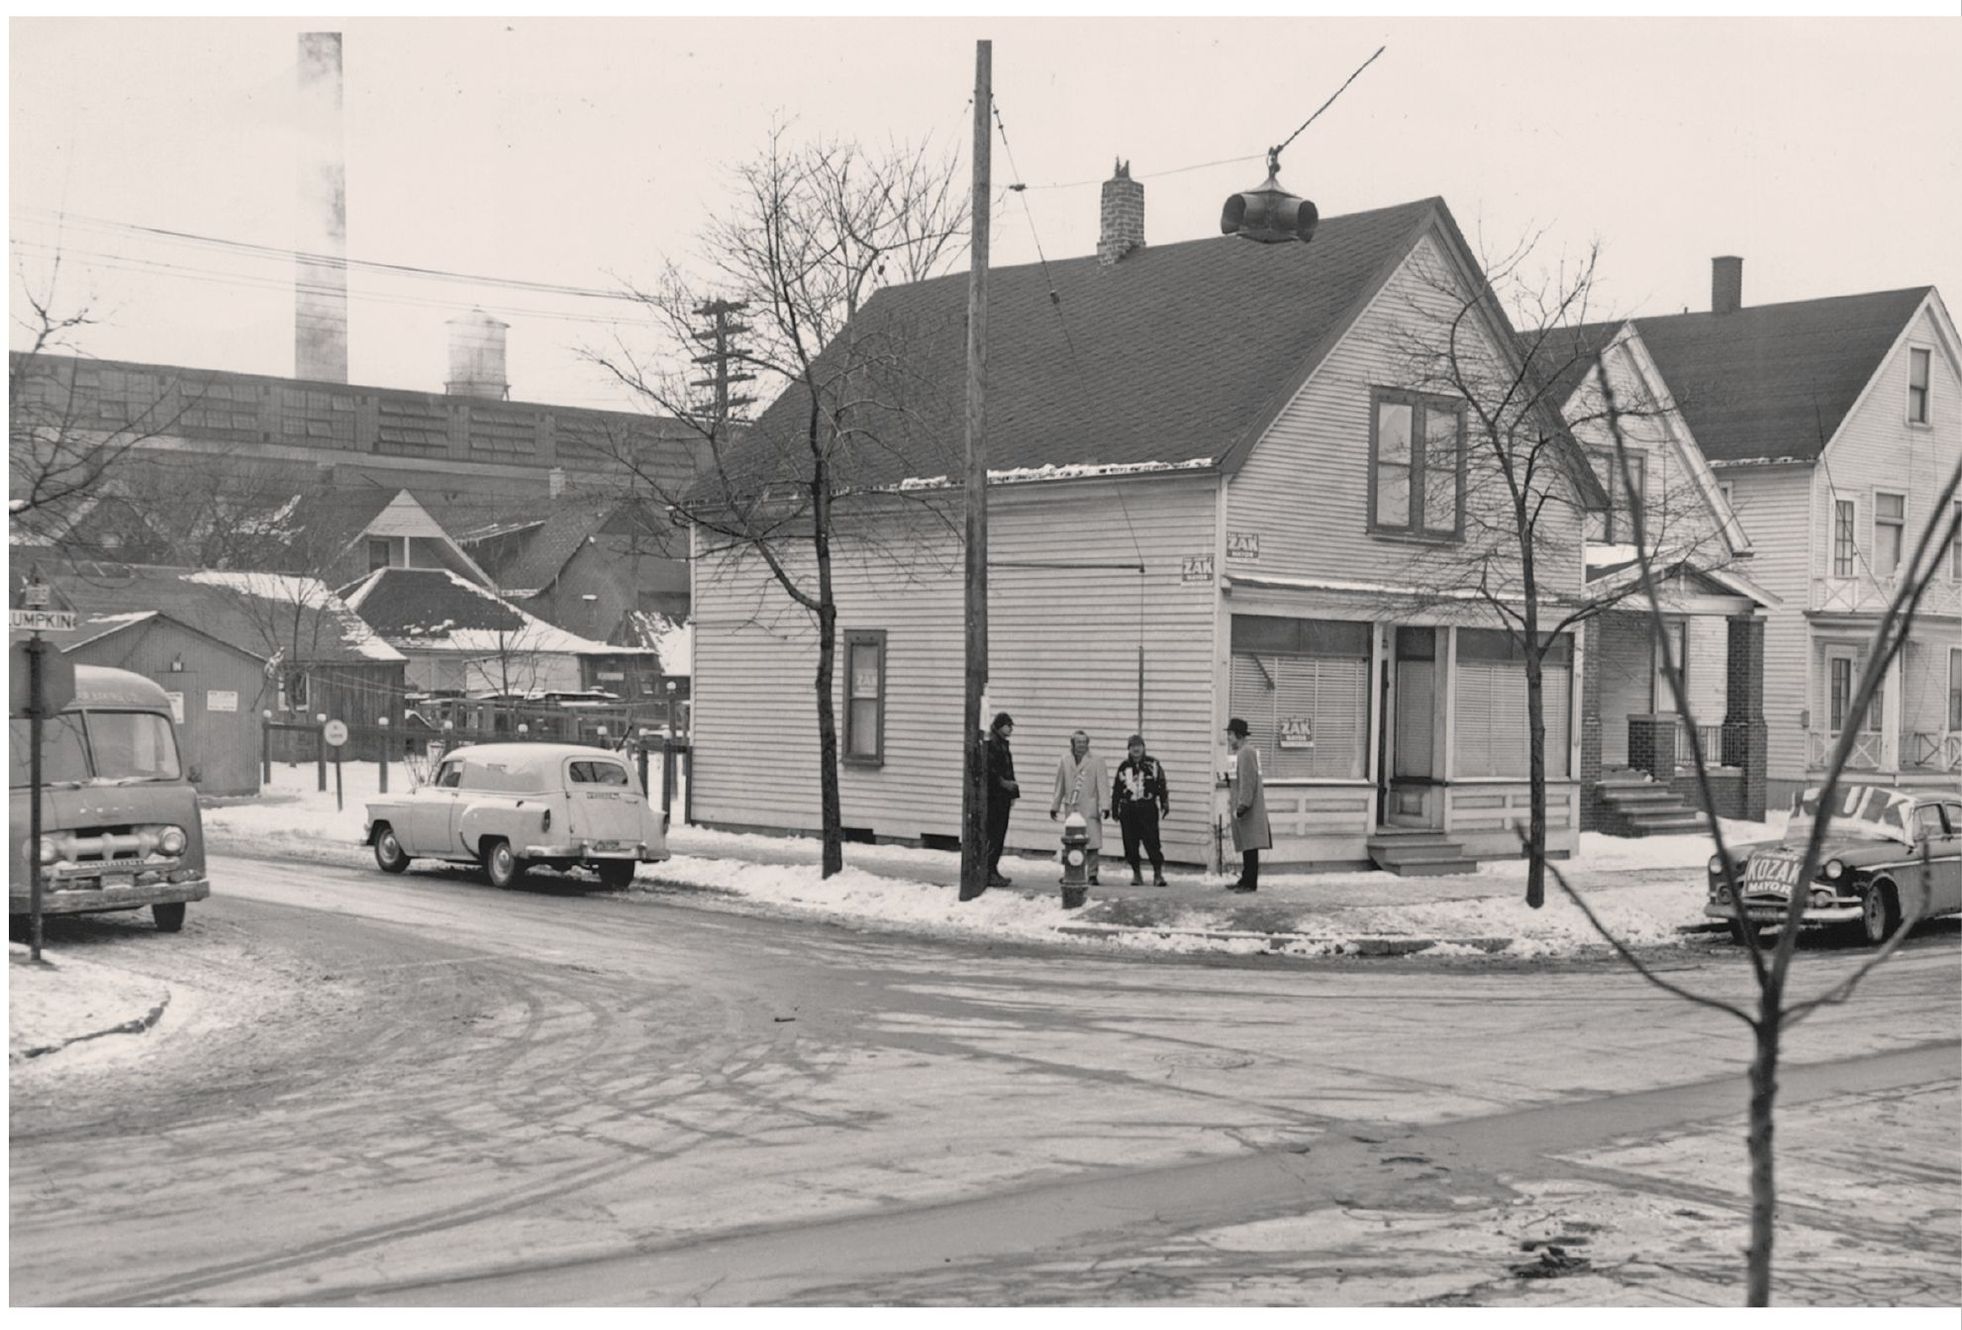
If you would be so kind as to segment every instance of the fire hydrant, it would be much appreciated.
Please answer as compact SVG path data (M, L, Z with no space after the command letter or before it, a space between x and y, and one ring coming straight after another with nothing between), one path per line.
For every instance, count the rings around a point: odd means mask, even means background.
M1062 837L1062 855L1063 875L1060 880L1062 887L1063 907L1068 910L1081 906L1087 897L1088 830L1085 820L1079 812L1071 812L1064 821Z

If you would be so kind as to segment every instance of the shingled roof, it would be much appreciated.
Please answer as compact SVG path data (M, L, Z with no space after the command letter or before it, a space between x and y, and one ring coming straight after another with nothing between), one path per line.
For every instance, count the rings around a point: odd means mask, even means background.
M1310 244L1258 244L1226 236L1138 249L1108 267L1089 257L993 269L989 278L988 450L990 470L1218 464L1269 424L1431 224L1457 231L1441 198L1324 219ZM961 474L967 276L957 275L880 290L819 362L826 367L844 339L901 352L868 372L869 393L895 405L866 422L880 446L851 449L841 460L841 486L871 488ZM771 474L774 449L797 450L806 393L795 384L773 401L732 456L732 468L746 481Z
M1923 287L1742 308L1730 313L1695 313L1634 320L1638 333L1706 458L1716 464L1817 459L1895 342L1933 288Z
M347 595L347 603L383 638L407 650L492 651L520 643L526 651L577 654L631 655L636 648L617 647L584 638L550 624L448 570L395 567L374 571Z

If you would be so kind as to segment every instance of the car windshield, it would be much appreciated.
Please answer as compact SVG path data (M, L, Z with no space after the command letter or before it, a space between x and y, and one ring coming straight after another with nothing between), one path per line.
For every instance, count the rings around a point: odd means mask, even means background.
M1844 786L1835 793L1828 832L1829 838L1878 839L1908 841L1910 837L1906 820L1910 802L1906 795L1874 786ZM1808 841L1820 812L1821 790L1809 789L1795 797L1791 814L1783 840L1786 845L1803 845Z
M64 713L43 724L43 782L48 783L80 783L89 779L80 714ZM31 722L25 718L10 721L10 765L11 787L25 787L31 784Z
M87 715L89 741L94 760L96 778L100 781L123 783L178 779L181 775L176 744L170 721L164 716L147 712L93 712Z

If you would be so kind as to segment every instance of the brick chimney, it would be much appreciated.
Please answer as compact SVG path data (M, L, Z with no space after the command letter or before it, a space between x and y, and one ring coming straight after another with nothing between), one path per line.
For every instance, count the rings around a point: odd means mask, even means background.
M1128 162L1119 161L1115 164L1113 177L1102 184L1100 219L1100 234L1096 253L1101 266L1112 266L1133 250L1144 247L1144 193L1142 184L1131 179Z
M1720 256L1712 259L1712 312L1719 315L1737 312L1742 306L1742 258L1737 256Z

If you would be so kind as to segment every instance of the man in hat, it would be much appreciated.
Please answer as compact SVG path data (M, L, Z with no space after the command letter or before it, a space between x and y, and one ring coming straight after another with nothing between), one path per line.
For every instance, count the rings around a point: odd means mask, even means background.
M1090 752L1091 742L1086 731L1080 729L1072 733L1069 752L1060 759L1052 795L1052 821L1074 812L1082 816L1086 831L1087 877L1090 884L1097 884L1102 821L1106 814L1105 801L1107 774L1102 758Z
M999 872L999 863L1002 855L1013 802L1019 794L1009 742L1015 724L1007 712L996 714L983 745L983 778L987 782L986 861L988 887L1006 887L1012 882Z
M1232 833L1235 850L1242 854L1243 866L1240 879L1226 888L1230 891L1252 892L1258 889L1259 851L1271 847L1271 830L1265 805L1259 753L1248 741L1249 727L1243 719L1236 717L1229 720L1226 730L1228 747L1234 761L1229 781L1233 814Z
M1141 843L1153 867L1154 885L1165 886L1159 825L1161 816L1169 815L1169 802L1164 772L1160 761L1147 755L1145 739L1134 733L1128 741L1128 757L1118 767L1111 795L1111 809L1120 822L1125 857L1131 868L1133 886L1143 882L1139 851Z

